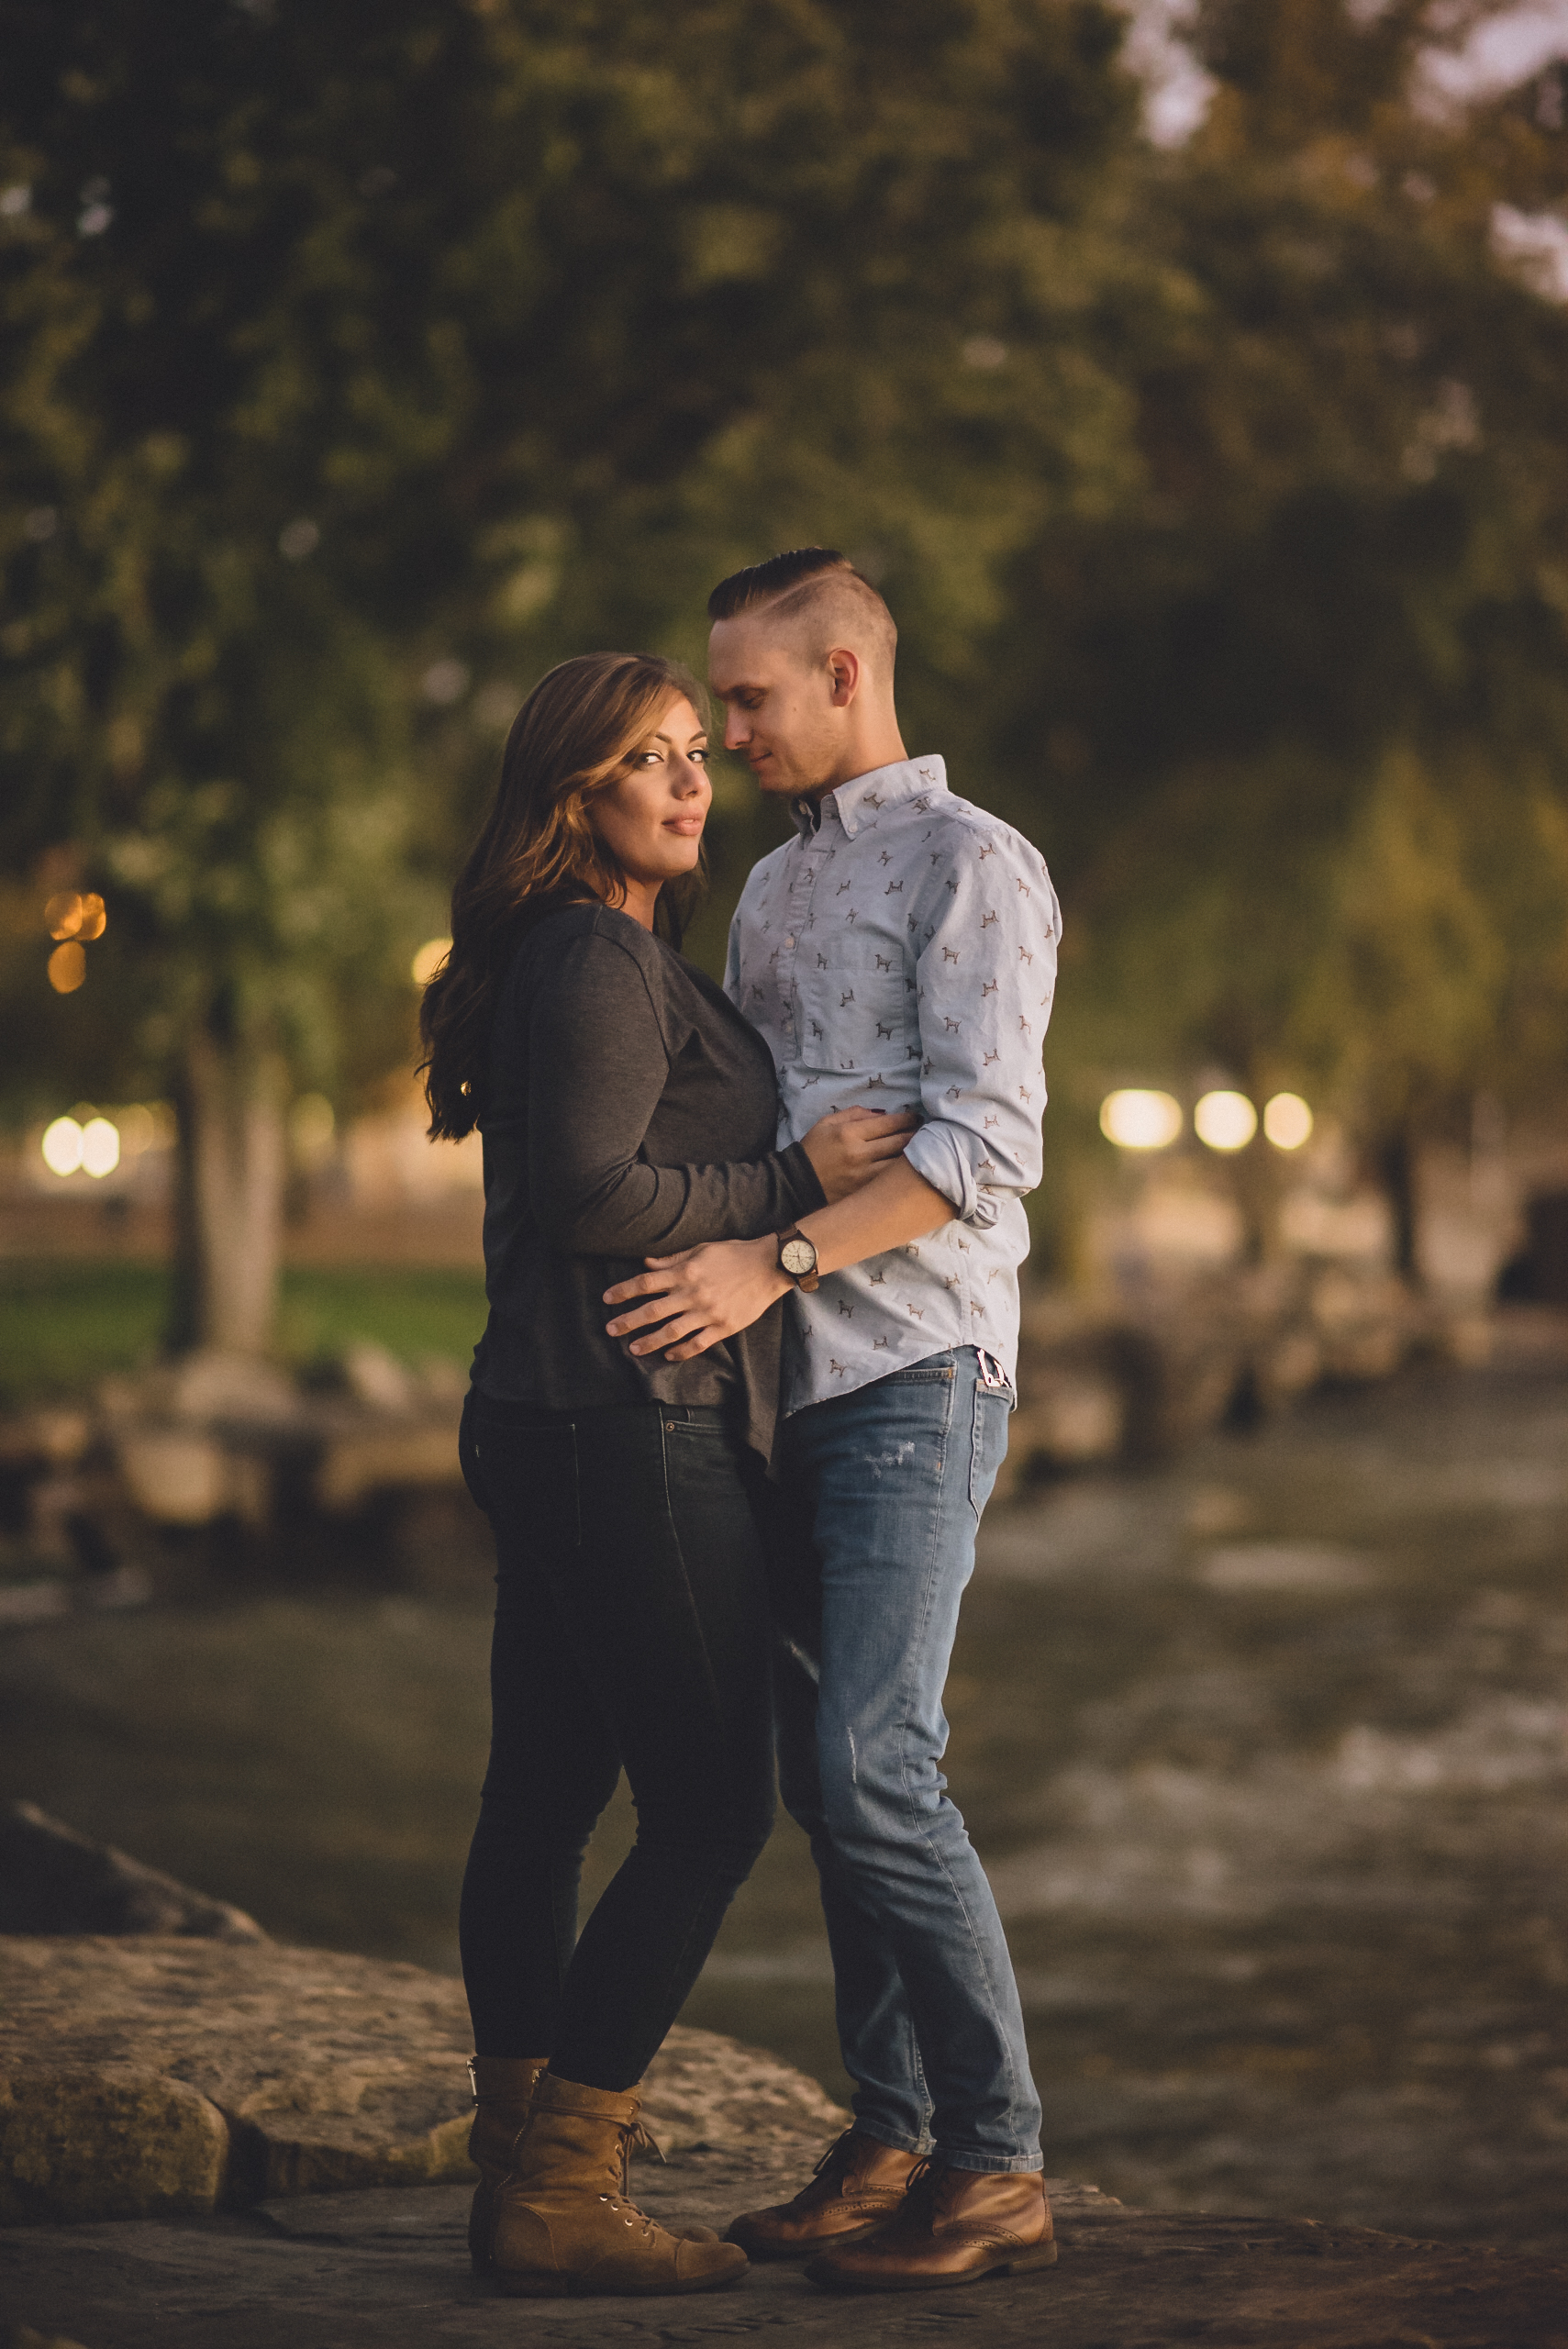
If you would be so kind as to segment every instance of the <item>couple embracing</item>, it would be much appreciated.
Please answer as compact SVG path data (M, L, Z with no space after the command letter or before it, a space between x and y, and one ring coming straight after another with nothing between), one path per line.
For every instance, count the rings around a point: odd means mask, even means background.
M463 1472L494 1528L498 1561L490 1760L462 1897L461 1949L474 2033L474 2265L514 2295L700 2291L737 2280L751 2259L805 2258L813 2281L839 2291L907 2289L1044 2268L1055 2256L1019 1999L994 1898L943 1779L943 1687L981 1515L1006 1449L1028 1193L1040 1174L1041 1039L1051 1008L1059 912L1044 863L1018 832L949 791L940 758L906 756L894 702L895 624L878 592L836 552L808 548L736 573L711 596L710 681L727 713L725 741L793 816L795 836L754 869L736 912L723 990L677 952L710 796L704 691L677 665L648 655L588 654L550 673L513 724L495 805L453 893L453 949L423 1008L433 1134L484 1134L488 1319L463 1419ZM837 2020L856 2117L793 2202L738 2216L724 2241L660 2228L627 2195L639 2086L773 1824L775 1748L784 1802L811 1839L835 1972ZM577 1936L582 1854L624 1766L638 1812L636 1844Z

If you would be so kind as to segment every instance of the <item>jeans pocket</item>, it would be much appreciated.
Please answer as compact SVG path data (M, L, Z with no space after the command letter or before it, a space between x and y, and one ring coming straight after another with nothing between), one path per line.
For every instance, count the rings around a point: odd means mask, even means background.
M1008 1387L977 1384L974 1393L973 1437L970 1461L969 1498L978 1528L984 1508L992 1493L1007 1448L1009 1418L1014 1399Z

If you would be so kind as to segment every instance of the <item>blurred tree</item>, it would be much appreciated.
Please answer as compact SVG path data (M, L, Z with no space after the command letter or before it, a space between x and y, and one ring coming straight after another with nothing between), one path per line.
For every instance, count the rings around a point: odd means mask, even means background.
M1294 1081L1346 1109L1393 1194L1404 1262L1412 1258L1412 1146L1485 1087L1519 1101L1562 1084L1568 989L1568 440L1562 429L1568 315L1498 250L1498 206L1535 215L1568 196L1562 66L1467 113L1436 104L1422 56L1495 9L1436 8L1427 0L1207 0L1196 16L1199 52L1219 85L1207 124L1185 150L1150 165L1149 235L1194 299L1138 378L1149 487L1139 509L1089 528L1052 523L1017 571L998 673L1020 687L998 734L1018 763L1044 744L1050 829L1080 925L1055 1047L1071 1072L1224 1066L1258 1095Z
M168 1083L180 1111L180 1342L264 1345L275 1289L284 1100L295 1083L336 1085L399 1054L409 948L428 929L520 680L585 643L643 640L695 651L710 579L784 542L834 537L885 578L906 619L914 702L969 716L978 743L977 648L998 617L997 569L1054 519L1114 514L1142 474L1121 358L1173 292L1129 236L1136 95L1116 63L1122 19L1098 0L706 0L673 13L647 0L339 0L328 10L293 0L6 0L0 128L0 439L6 603L0 701L6 846L20 865L102 887L111 927L81 995L47 1000L36 963L12 958L27 1037L9 1081L74 1057L73 1081Z

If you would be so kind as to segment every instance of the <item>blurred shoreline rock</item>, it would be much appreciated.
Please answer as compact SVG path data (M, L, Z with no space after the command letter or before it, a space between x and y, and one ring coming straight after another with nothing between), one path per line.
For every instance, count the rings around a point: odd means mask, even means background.
M374 1580L439 1586L490 1572L488 1531L462 1483L456 1442L467 1374L460 1363L437 1357L410 1367L382 1348L364 1342L299 1380L267 1360L209 1352L103 1383L92 1406L34 1410L0 1420L0 1526L33 1573L0 1575L0 1628L86 1607L125 1606L239 1566L306 1580L347 1568Z
M192 1889L109 1845L96 1842L25 1800L0 1807L0 1935L47 1937L86 1934L100 1936L158 1935L253 1943L268 1940L261 1926L242 1909Z
M488 1530L462 1484L456 1444L467 1372L455 1359L406 1364L375 1344L361 1343L301 1379L267 1361L207 1353L104 1383L92 1405L43 1408L0 1419L0 1630L83 1609L124 1608L239 1572L302 1582L349 1575L381 1586L477 1590L493 1569ZM999 1497L1034 1478L1163 1457L1217 1427L1252 1425L1315 1389L1382 1382L1421 1357L1479 1368L1495 1359L1568 1359L1568 1310L1529 1302L1487 1307L1417 1291L1384 1269L1296 1259L1251 1270L1140 1272L1090 1295L1025 1286L1017 1410Z
M1424 1295L1385 1270L1296 1260L1245 1271L1145 1276L1095 1296L1025 1287L1018 1391L1004 1490L1031 1477L1164 1457L1215 1428L1256 1424L1315 1389L1379 1384L1422 1358L1474 1369L1507 1360L1568 1360L1568 1313L1547 1307L1507 1306L1488 1309Z
M0 2223L169 2215L247 2207L276 2197L472 2181L466 2149L473 2104L466 2066L473 2038L462 1984L415 1966L317 1950L163 1934L139 1937L0 1938ZM677 2026L645 2079L644 2117L657 2140L670 2151L702 2143L817 2147L849 2121L815 2083L775 2057L715 2033Z

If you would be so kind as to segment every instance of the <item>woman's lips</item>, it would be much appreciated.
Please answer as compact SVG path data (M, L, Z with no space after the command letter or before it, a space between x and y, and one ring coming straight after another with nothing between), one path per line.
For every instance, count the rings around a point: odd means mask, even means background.
M695 837L703 830L705 818L700 817L666 819L663 828L680 836Z

